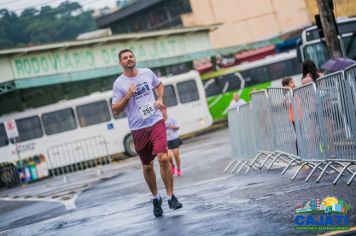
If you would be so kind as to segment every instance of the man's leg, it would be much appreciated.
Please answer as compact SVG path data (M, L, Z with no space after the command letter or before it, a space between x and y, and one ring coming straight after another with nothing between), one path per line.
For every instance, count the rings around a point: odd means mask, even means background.
M173 177L171 171L170 159L167 153L160 153L157 155L160 166L160 169L161 177L164 183L166 189L167 195L168 196L172 196L173 192Z
M153 196L155 196L158 194L156 180L156 176L155 171L153 166L153 162L152 160L149 164L145 165L143 165L143 172L145 180Z
M153 196L152 202L153 204L153 213L155 217L159 217L163 215L163 211L161 206L162 204L162 199L158 194L156 180L156 176L153 165L153 161L152 161L148 163L150 164L144 164L143 167L143 171L144 177L149 188Z

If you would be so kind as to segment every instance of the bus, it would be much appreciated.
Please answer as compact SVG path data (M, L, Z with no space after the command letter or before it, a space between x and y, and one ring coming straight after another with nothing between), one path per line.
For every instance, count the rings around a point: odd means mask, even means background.
M302 61L309 59L313 60L318 67L319 68L330 58L328 52L325 40L320 39L318 28L314 25L303 30L300 41L298 47L298 55ZM338 36L341 47L343 56L351 59L356 60L356 16L351 18L346 18L337 20L338 31L342 37Z
M256 90L265 89L271 86L277 87L281 87L281 79L288 76L294 78L297 85L300 84L301 76L301 66L297 61L296 50L291 50L291 51L268 56L262 59L251 62L247 62L236 66L208 73L202 75L203 82L207 97L210 112L212 115L214 122L222 121L226 120L228 109L234 93L239 93L241 98L247 102L250 100L250 93Z
M17 112L0 116L0 163L5 162L17 162L19 152L20 158L37 155L46 155L51 153L48 151L65 143L73 143L99 135L102 137L107 149L109 155L124 152L131 156L136 154L134 148L131 134L128 125L128 121L124 113L117 115L111 111L111 103L112 91L97 92L85 97L61 101L57 103L41 107L26 110L22 112ZM205 91L199 73L195 71L191 71L186 73L167 78L163 77L161 81L165 87L164 102L168 108L168 114L176 119L180 126L180 135L184 135L190 133L195 132L208 127L212 124L212 118L207 107ZM5 120L14 119L20 136L15 140L8 140L4 126ZM80 147L73 147L73 150L67 150L67 154L74 152ZM54 164L57 169L60 164ZM17 150L15 145L17 142Z

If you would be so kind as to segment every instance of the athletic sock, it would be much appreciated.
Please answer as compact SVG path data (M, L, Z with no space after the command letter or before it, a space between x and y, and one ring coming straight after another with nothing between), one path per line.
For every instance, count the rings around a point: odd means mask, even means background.
M153 199L155 199L159 200L160 199L160 195L158 194L155 196L153 196Z
M167 194L167 199L170 200L172 199L172 196L168 196Z

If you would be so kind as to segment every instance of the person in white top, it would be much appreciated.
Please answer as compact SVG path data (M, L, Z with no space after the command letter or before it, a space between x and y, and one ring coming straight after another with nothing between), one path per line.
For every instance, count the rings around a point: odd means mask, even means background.
M246 102L246 101L239 97L241 96L237 93L234 93L233 98L229 106L229 110L234 109L236 109L241 106L247 103Z
M170 159L172 167L172 174L174 175L181 176L182 174L181 167L180 154L179 147L182 143L182 142L179 137L178 131L179 127L175 119L171 117L168 117L166 108L162 109L162 114L165 121L167 137L168 150L168 154L170 157ZM174 165L173 156L175 160L176 166Z

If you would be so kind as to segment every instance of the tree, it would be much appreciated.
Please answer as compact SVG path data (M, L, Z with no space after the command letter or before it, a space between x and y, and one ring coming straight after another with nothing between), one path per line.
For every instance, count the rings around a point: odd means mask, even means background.
M320 14L320 17L325 37L326 44L329 50L330 55L333 59L334 58L342 57L342 53L340 45L337 37L338 35L336 26L335 22L335 18L333 12L333 4L332 0L317 0L317 2Z
M96 30L96 25L89 11L83 11L82 7L76 2L71 2L67 1L60 4L57 8L53 8L50 6L42 6L40 10L34 8L30 8L23 11L19 16L15 13L4 9L0 10L0 49L29 45L37 45L45 43L72 40L79 34L91 31Z

